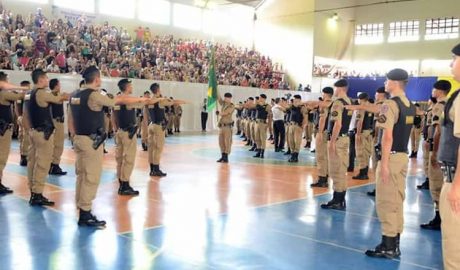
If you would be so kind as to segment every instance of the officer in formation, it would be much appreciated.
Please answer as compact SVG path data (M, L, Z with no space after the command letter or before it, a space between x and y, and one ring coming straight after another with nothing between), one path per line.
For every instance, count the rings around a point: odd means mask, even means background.
M15 111L17 118L19 129L19 134L18 136L20 152L20 166L27 167L27 158L30 142L29 132L30 128L30 124L28 118L28 114L24 112L28 109L24 105L24 100L25 96L30 97L30 91L31 83L28 81L22 81L20 84L21 87L29 88L30 89L24 92L25 95L20 99L16 101Z
M425 224L421 224L421 228L432 230L441 230L441 220L439 212L439 198L443 183L443 175L437 159L438 152L441 135L441 120L443 116L444 109L447 99L447 95L451 89L451 82L444 80L440 80L435 83L433 87L433 91L432 95L437 101L435 105L433 105L431 116L432 116L428 130L428 144L429 156L428 169L429 187L435 211L435 216L431 221Z
M252 145L254 143L252 139L251 127L253 119L253 114L255 117L255 110L253 109L249 109L250 106L254 104L254 99L253 97L249 97L245 104L245 119L244 130L245 136L244 140L247 142L246 145L247 146L254 146L250 150L255 151L255 146Z
M29 86L17 86L9 83L7 74L3 72L0 72L0 150L1 148L0 157L0 195L10 194L14 191L7 187L2 184L3 175L3 171L6 165L8 158L11 146L13 123L13 118L12 107L13 103L24 98L24 92L29 90ZM8 90L18 90L23 90L19 93L10 91Z
M253 139L254 139L256 155L254 157L263 159L266 147L267 135L268 121L272 116L271 105L266 103L267 98L265 94L261 94L255 104L248 105L248 108L251 109L255 112L255 120L253 124L253 134L254 132Z
M236 113L236 123L237 131L236 135L242 135L242 137L244 137L243 126L243 115L244 107L242 102L238 102L240 103L236 106L235 105Z
M148 132L149 118L148 107L146 104L142 109L141 131L141 143L143 151L147 151L148 149ZM143 98L150 99L151 97L150 93L149 91L145 91L143 96L145 97Z
M318 131L316 138L316 160L318 171L318 179L315 183L311 184L311 187L315 187L328 188L328 178L329 174L328 169L328 151L327 144L328 140L327 121L331 104L332 104L332 98L334 94L334 89L331 87L326 87L322 89L322 97L324 105L323 106L319 105L318 106L320 112L319 116Z
M174 117L174 108L171 102L171 105L165 107L166 118L167 124L167 135L173 135ZM171 96L169 100L171 100L172 102L173 98Z
M224 98L223 100L219 94L218 98L218 102L221 107L221 110L217 110L216 113L219 118L218 122L219 132L219 144L221 152L221 158L216 162L223 163L229 163L228 156L231 152L232 142L233 128L234 124L233 119L233 114L235 110L235 106L232 102L232 93L224 93Z
M385 101L381 108L377 122L377 126L381 129L381 155L376 174L376 205L378 218L381 223L382 237L381 243L374 249L366 251L366 256L391 259L398 258L401 254L399 244L404 225L403 208L403 204L405 197L405 182L407 173L408 161L408 144L410 135L416 114L416 108L407 98L405 92L409 77L407 71L400 69L394 69L387 74L386 89L391 96L390 100Z
M289 130L287 136L288 143L291 156L288 162L295 163L299 162L299 159L298 159L302 142L302 136L304 129L307 124L308 120L308 108L302 102L301 95L294 95L294 100L292 104L288 107L289 111L289 116L288 120Z
M129 183L132 172L134 168L137 149L137 139L136 135L139 127L137 126L136 117L136 109L142 109L147 105L154 104L164 99L163 98L155 99L151 99L147 96L141 99L145 103L137 103L129 105L115 105L113 108L113 125L116 132L115 136L116 142L115 156L117 163L117 176L120 186L118 190L118 194L124 196L135 196L139 195L139 192L131 187ZM120 96L126 96L131 97L133 91L133 87L131 81L127 79L123 79L118 82L118 87L121 92Z
M310 109L308 112L307 120L308 120L304 130L306 143L304 147L305 148L311 148L311 144L314 132L314 125L315 109Z
M55 128L53 147L54 145L52 160L49 172L49 174L54 175L66 175L67 173L62 170L60 166L59 166L64 149L65 132L64 129L64 104L54 104L50 104L51 108L52 116L53 120L53 124ZM61 94L61 87L60 83L58 79L51 79L49 83L49 88L53 95L58 96Z
M51 112L51 104L60 104L69 98L68 94L55 95L48 89L49 83L47 75L42 69L36 69L31 73L34 88L30 94L30 100L26 103L28 116L30 121L31 129L29 132L30 140L30 144L28 156L28 174L29 186L31 191L31 195L29 203L33 206L51 206L55 203L49 200L42 195L44 189L47 176L50 170L50 165L53 159L54 141L54 134L55 128L53 122L53 116Z
M415 105L418 113L416 115L414 119L414 124L413 129L412 129L410 138L411 142L411 153L409 157L412 158L417 158L418 151L420 144L423 126L422 128L423 116L424 115L420 115L420 104L416 103Z
M181 120L183 111L181 106L177 103L173 105L174 121L174 132L180 133Z
M460 99L459 97L460 89L457 89L450 97L447 101L444 110L443 119L441 120L442 126L440 146L438 155L438 159L441 163L444 177L444 183L440 194L439 205L440 214L442 222L441 226L442 232L442 241L444 265L444 269L449 270L453 270L460 269L460 230L460 172L460 157ZM455 81L460 82L460 43L452 49L453 56L451 67Z
M348 163L349 138L348 132L353 112L344 106L351 105L351 101L347 95L348 89L348 82L342 78L334 84L335 88L335 95L336 99L331 105L328 116L328 158L329 162L328 167L329 176L332 178L334 191L332 200L320 206L325 209L346 210L346 205L345 199L347 188L347 183L346 178Z
M432 141L432 138L428 138L433 134L432 128L433 128L432 124L432 120L433 116L432 113L433 107L437 102L436 98L432 96L428 102L428 108L425 114L422 133L423 137L423 148L422 146L423 154L423 165L424 173L426 177L424 183L417 185L417 189L424 189L429 190L429 171L430 149Z
M148 149L150 168L150 176L163 177L167 175L167 174L160 170L160 162L165 142L166 131L168 126L168 122L167 117L166 108L168 108L174 104L185 104L185 102L180 100L165 99L161 99L158 103L148 105L149 120L148 145ZM158 83L154 83L150 86L150 90L154 99L158 99L162 98L160 86Z
M368 112L364 110L360 110L357 115L356 134L356 151L358 159L359 168L360 168L359 174L351 178L358 180L368 180L369 178L368 174L369 168L369 164L373 149L373 133L374 115L372 112ZM369 95L366 93L362 93L358 96L359 104L362 105L369 105Z
M101 73L96 67L92 66L86 69L83 75L85 82L84 88L76 91L71 95L70 103L69 120L70 130L74 135L74 149L77 157L76 166L77 181L76 188L76 205L80 211L79 215L78 226L100 227L105 226L106 222L102 220L98 220L92 213L92 202L96 195L100 180L102 170L103 150L101 146L107 137L107 131L105 130L104 111L104 107L110 108L120 104L129 105L141 102L146 102L146 98L137 98L126 95L121 95L117 96L112 99L104 92L100 90L101 82Z
M292 111L291 112L291 107L294 101L292 98L287 105L285 112L285 116L284 120L286 133L286 140L287 150L285 154L283 154L288 156L292 154L291 151L291 141L289 138L289 136L291 128L290 120Z

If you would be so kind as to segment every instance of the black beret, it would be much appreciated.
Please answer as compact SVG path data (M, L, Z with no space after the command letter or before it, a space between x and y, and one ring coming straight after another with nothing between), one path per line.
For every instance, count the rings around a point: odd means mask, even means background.
M125 78L125 79L120 80L117 85L118 85L118 86L120 90L125 90L123 89L127 86L126 85L131 83L131 81L130 80Z
M152 85L151 83L150 89L152 92L156 91L160 87L158 83L153 83Z
M343 79L340 80L336 81L338 82L335 82L334 86L337 87L348 87L348 83L347 80Z
M326 87L322 89L322 93L333 95L334 93L334 91L332 87Z
M253 101L255 99L253 97L249 97L248 99Z
M265 94L261 94L260 97L264 99L267 99L267 96Z
M460 44L456 45L452 50L452 53L458 56L460 56Z
M389 80L396 81L407 81L409 77L408 72L402 69L394 69L387 73L387 77Z
M433 88L446 92L448 92L450 91L452 86L450 82L446 80L438 80L433 86Z
M358 96L358 98L362 100L363 99L367 99L365 100L369 99L369 95L366 93L360 93Z
M256 95L255 100L259 100L259 96L257 96Z
M420 104L418 103L413 104L417 107L420 107Z
M86 79L92 74L95 72L99 72L99 69L95 66L91 66L87 68L86 68L83 74L82 75L83 78Z
M385 87L381 87L377 89L376 92L379 93L383 94L387 92L385 92Z
M300 99L303 98L299 95L294 95L294 99Z
M226 98L232 98L232 94L230 93L225 93L224 96Z

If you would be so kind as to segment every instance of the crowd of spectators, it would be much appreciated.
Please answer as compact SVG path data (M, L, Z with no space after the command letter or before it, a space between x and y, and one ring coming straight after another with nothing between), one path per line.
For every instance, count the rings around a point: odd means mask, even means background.
M41 68L53 73L82 73L88 66L97 65L105 77L122 77L168 81L175 81L197 83L207 83L211 47L215 47L216 72L219 84L262 88L269 89L289 89L282 72L277 71L277 65L273 64L271 59L253 50L246 49L227 44L216 44L203 40L179 39L172 36L155 36L148 27L140 27L130 34L128 30L121 27L117 27L106 22L101 25L91 24L84 14L74 23L61 19L47 19L40 8L35 14L30 14L24 18L21 14L14 15L9 11L1 7L0 20L0 69L19 70L31 71L35 68Z

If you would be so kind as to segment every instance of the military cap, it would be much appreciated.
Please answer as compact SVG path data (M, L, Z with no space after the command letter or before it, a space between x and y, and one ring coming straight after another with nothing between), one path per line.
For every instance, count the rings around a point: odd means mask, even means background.
M232 98L232 94L230 93L225 93L224 96L226 98Z
M407 81L409 77L408 72L402 69L394 69L387 73L387 77L389 80L396 81Z
M347 80L343 79L338 80L337 82L335 82L334 86L337 87L348 87L348 83Z
M452 53L458 56L460 56L460 44L456 45L452 50Z
M385 87L381 87L377 89L376 92L382 94L387 93L385 91Z
M329 94L329 95L333 95L334 91L332 87L325 87L322 89L322 93Z
M358 95L358 99L362 100L364 99L368 100L366 99L369 99L369 95L366 93L361 93Z

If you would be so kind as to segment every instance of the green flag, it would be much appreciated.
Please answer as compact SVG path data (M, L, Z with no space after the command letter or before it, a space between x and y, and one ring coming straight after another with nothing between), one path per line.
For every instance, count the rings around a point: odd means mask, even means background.
M207 110L208 112L213 110L216 106L217 100L217 77L216 79L215 65L214 50L212 47L211 52L211 59L208 77L208 82L207 103Z

